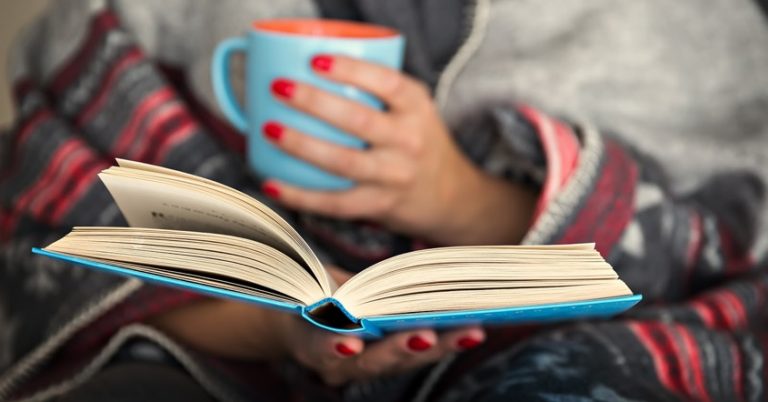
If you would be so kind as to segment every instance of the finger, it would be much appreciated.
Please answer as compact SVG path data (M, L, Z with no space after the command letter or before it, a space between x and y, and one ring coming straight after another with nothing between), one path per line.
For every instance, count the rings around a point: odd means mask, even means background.
M480 327L469 327L442 333L437 336L437 343L432 347L425 349L414 358L408 359L404 359L399 366L394 369L397 371L403 371L420 367L427 364L435 362L452 353L465 351L478 346L485 338L485 333Z
M362 353L365 347L364 342L360 339L356 337L346 336L334 336L328 335L322 342L322 350L326 359L345 359Z
M439 344L444 350L459 351L464 351L477 347L485 341L485 331L480 327L474 326L476 327L471 327L454 330L439 334Z
M272 82L271 88L274 95L280 100L296 109L316 117L338 128L373 144L384 144L392 131L392 123L385 113L355 101L333 94L310 85L283 78L279 78Z
M399 71L385 66L345 56L320 54L313 58L311 64L315 72L326 78L339 82L355 86L373 94L385 102L394 112L411 109L430 99L429 93L424 85Z
M327 369L335 366L341 361L360 354L365 348L364 342L357 337L340 335L316 328L311 328L311 335L307 337L308 346L307 351L307 358L311 366L321 369Z
M361 185L345 191L318 191L305 189L274 180L268 180L262 186L262 191L266 194L289 208L344 219L355 219L379 216L387 211L393 204L392 198L379 187L367 185Z
M379 342L368 346L365 352L360 354L353 360L345 361L339 368L346 371L348 376L359 379L377 376L397 371L404 366L413 367L423 365L436 360L443 355L429 352L436 346L438 339L436 333L430 329L404 332L391 335Z
M360 182L367 182L400 185L409 183L414 177L413 164L401 155L388 149L376 149L362 150L335 144L303 133L274 121L268 121L262 128L263 134L274 146L295 157L303 160L325 171Z
M295 157L303 160L328 172L357 181L372 181L376 176L378 171L373 155L369 152L335 144L300 132L273 121L269 121L262 128L264 136L278 148Z
M293 354L301 364L307 367L311 368L329 384L334 385L339 385L349 380L340 367L344 367L345 363L363 352L365 348L364 342L357 337L347 336L329 332L307 324L305 335L304 342L299 345L300 350Z

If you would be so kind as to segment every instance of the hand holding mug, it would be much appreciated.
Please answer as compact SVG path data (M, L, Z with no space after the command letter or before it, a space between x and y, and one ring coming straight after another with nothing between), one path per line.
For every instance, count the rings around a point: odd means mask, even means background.
M319 20L270 20L256 22L246 37L228 39L217 48L212 67L214 89L225 114L233 124L248 136L248 162L265 181L264 191L290 207L335 217L377 221L394 230L442 245L509 244L519 242L527 229L536 197L532 191L487 175L473 165L458 149L424 85L398 71L402 59L403 39L397 32L385 27L348 22ZM245 109L238 105L228 82L228 62L230 54L237 51L246 52L246 96Z
M270 120L263 127L263 134L279 149L319 168L355 182L355 187L341 191L322 191L307 189L277 180L268 180L264 186L265 192L292 208L345 219L365 219L377 221L395 230L443 244L511 243L522 238L535 198L533 193L485 174L471 163L459 150L442 120L428 91L423 84L392 68L344 56L322 54L314 57L311 63L315 72L325 79L357 87L381 99L387 105L387 110L379 110L325 91L313 85L281 78L272 82L273 95L289 106L330 124L365 141L369 147L355 149L320 139L293 127L290 121Z
M290 122L293 127L318 138L347 147L365 148L363 140L344 132L338 128L285 105L271 95L270 86L276 78L282 77L307 83L373 108L382 107L381 102L371 95L355 87L323 79L312 71L310 61L315 54L323 52L346 55L398 69L401 65L404 42L402 36L390 28L369 24L344 21L309 19L280 20L257 20L245 36L226 39L216 48L212 63L212 78L215 94L224 114L237 129L247 136L247 160L253 171L263 177L272 177L305 188L332 190L348 189L355 184L351 181L332 174L286 154L277 149L261 135L261 128L269 120ZM229 63L231 55L238 52L246 55L245 103L242 107L235 98L229 79Z

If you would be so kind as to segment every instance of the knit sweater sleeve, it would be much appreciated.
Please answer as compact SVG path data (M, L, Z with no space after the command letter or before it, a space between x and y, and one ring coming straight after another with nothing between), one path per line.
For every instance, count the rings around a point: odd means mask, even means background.
M570 124L548 116L530 106L495 106L474 128L474 150L469 154L488 171L517 180L526 180L540 188L540 197L531 226L524 240L528 243L570 243L595 242L598 250L608 259L634 292L643 294L649 301L668 301L681 300L696 292L757 269L756 242L756 223L760 218L763 184L750 172L727 172L709 178L698 188L686 194L674 194L667 183L664 170L653 158L586 124ZM478 145L477 129L493 134L484 140L486 146ZM462 144L467 149L469 140Z

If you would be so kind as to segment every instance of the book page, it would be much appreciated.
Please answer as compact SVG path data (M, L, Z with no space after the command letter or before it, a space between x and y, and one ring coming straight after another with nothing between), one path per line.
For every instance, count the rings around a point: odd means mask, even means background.
M383 300L373 301L351 306L344 305L349 312L358 318L399 314L454 311L519 307L558 303L574 302L632 295L629 289L620 279L600 284L592 284L569 286L529 288L493 288L469 290L461 290L408 294Z
M247 238L268 244L296 259L301 259L297 251L271 227L263 224L246 211L228 203L222 202L220 198L196 189L180 188L162 183L110 175L102 175L101 179L109 190L130 226L141 228L156 228L226 234Z
M106 263L137 271L153 273L167 277L199 283L209 284L243 293L255 294L273 298L278 297L286 301L308 305L326 297L315 278L291 258L269 246L252 240L234 236L188 231L126 227L75 227L73 231L44 249Z
M373 265L350 279L335 292L334 296L347 310L358 318L393 314L515 307L539 304L568 302L631 295L631 290L620 280L613 269L594 248L593 244L530 246L484 246L435 248L402 254Z
M291 226L277 214L266 206L238 191L206 179L160 167L129 161L119 160L122 166L110 168L98 174L115 200L130 226L140 227L174 229L226 234L243 237L265 243L286 254L308 269L316 277L318 282L328 295L335 286L319 260L306 243Z

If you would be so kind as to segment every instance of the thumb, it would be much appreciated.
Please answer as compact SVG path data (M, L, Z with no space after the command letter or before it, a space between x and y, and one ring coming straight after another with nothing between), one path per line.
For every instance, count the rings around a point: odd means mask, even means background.
M288 349L287 353L306 366L317 368L333 365L345 359L362 353L365 345L361 339L354 336L338 334L314 326L299 318L294 316L283 333L283 342Z
M312 328L316 333L313 347L317 357L326 362L330 362L358 355L363 352L365 345L362 339L354 336L342 335L334 333L317 328Z

